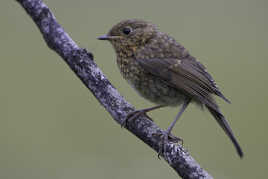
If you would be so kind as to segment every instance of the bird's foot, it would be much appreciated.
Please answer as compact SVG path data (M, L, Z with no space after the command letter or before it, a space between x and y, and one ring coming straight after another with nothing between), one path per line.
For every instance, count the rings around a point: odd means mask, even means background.
M124 120L121 125L121 127L125 127L127 126L129 121L131 121L139 117L139 116L144 115L149 119L152 121L154 121L146 114L148 111L148 109L142 109L140 110L136 110L129 113Z
M165 156L167 152L167 145L169 142L173 143L177 143L181 142L181 145L183 145L183 139L182 139L171 134L167 134L169 133L166 131L162 132L164 133L159 134L160 138L159 147L158 154L158 158L161 159L160 156Z

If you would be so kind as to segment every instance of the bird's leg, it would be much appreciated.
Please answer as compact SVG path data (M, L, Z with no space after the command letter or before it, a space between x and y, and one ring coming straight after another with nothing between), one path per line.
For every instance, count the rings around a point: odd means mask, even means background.
M158 155L158 158L160 158L159 156L165 154L166 152L166 143L167 143L172 130L178 120L187 107L191 100L190 99L186 99L183 104L175 118L175 119L164 133L161 138L159 150Z
M135 119L141 115L146 115L147 112L163 107L165 107L165 105L160 105L152 107L139 110L134 110L136 111L131 112L127 115L125 119L121 125L121 127L125 127L127 125L128 121L130 121L134 119ZM152 120L151 118L147 116L150 120Z

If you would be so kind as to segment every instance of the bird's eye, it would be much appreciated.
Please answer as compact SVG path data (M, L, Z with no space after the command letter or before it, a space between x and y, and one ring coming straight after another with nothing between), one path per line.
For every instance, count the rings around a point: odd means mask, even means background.
M127 35L133 30L129 27L124 27L122 30L122 32L126 35Z

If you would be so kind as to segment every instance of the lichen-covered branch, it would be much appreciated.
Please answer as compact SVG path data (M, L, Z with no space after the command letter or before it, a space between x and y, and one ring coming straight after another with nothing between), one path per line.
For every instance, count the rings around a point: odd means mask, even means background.
M47 6L40 0L17 0L37 25L49 48L57 52L86 86L93 94L104 108L110 113L114 120L120 124L122 124L127 114L134 110L133 106L126 101L111 84L94 62L92 53L88 52L84 49L79 48L78 46L63 29L56 20L54 16ZM183 149L181 145L170 142L166 145L166 150L163 156L162 156L175 171L183 178L212 178L206 171L202 169L196 161L190 156L188 152ZM164 132L156 124L145 116L129 122L126 128L156 151L159 152L159 136Z

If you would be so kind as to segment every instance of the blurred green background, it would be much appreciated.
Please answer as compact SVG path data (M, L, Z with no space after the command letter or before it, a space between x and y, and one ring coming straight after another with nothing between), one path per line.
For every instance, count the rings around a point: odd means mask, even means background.
M244 150L245 156L241 161L229 140L209 114L192 105L185 112L182 119L175 127L174 134L184 139L184 146L204 168L216 178L266 178L268 157L267 118L268 46L268 1L264 0L204 0L200 1L188 0L133 0L96 0L86 1L80 0L44 1L51 9L60 23L69 34L81 47L86 48L94 54L96 62L110 80L127 100L138 108L144 108L152 105L137 95L120 75L115 62L115 54L110 44L96 40L97 36L105 34L111 26L123 19L132 18L141 18L157 24L161 30L173 36L207 67L226 96L232 101L231 106L218 99L222 109ZM158 160L157 154L127 131L120 128L56 53L48 49L38 29L19 4L13 0L0 2L0 50L0 154L0 179L48 179L123 178L177 178L177 174L162 160ZM155 122L163 128L167 128L179 109L167 108L150 113Z

